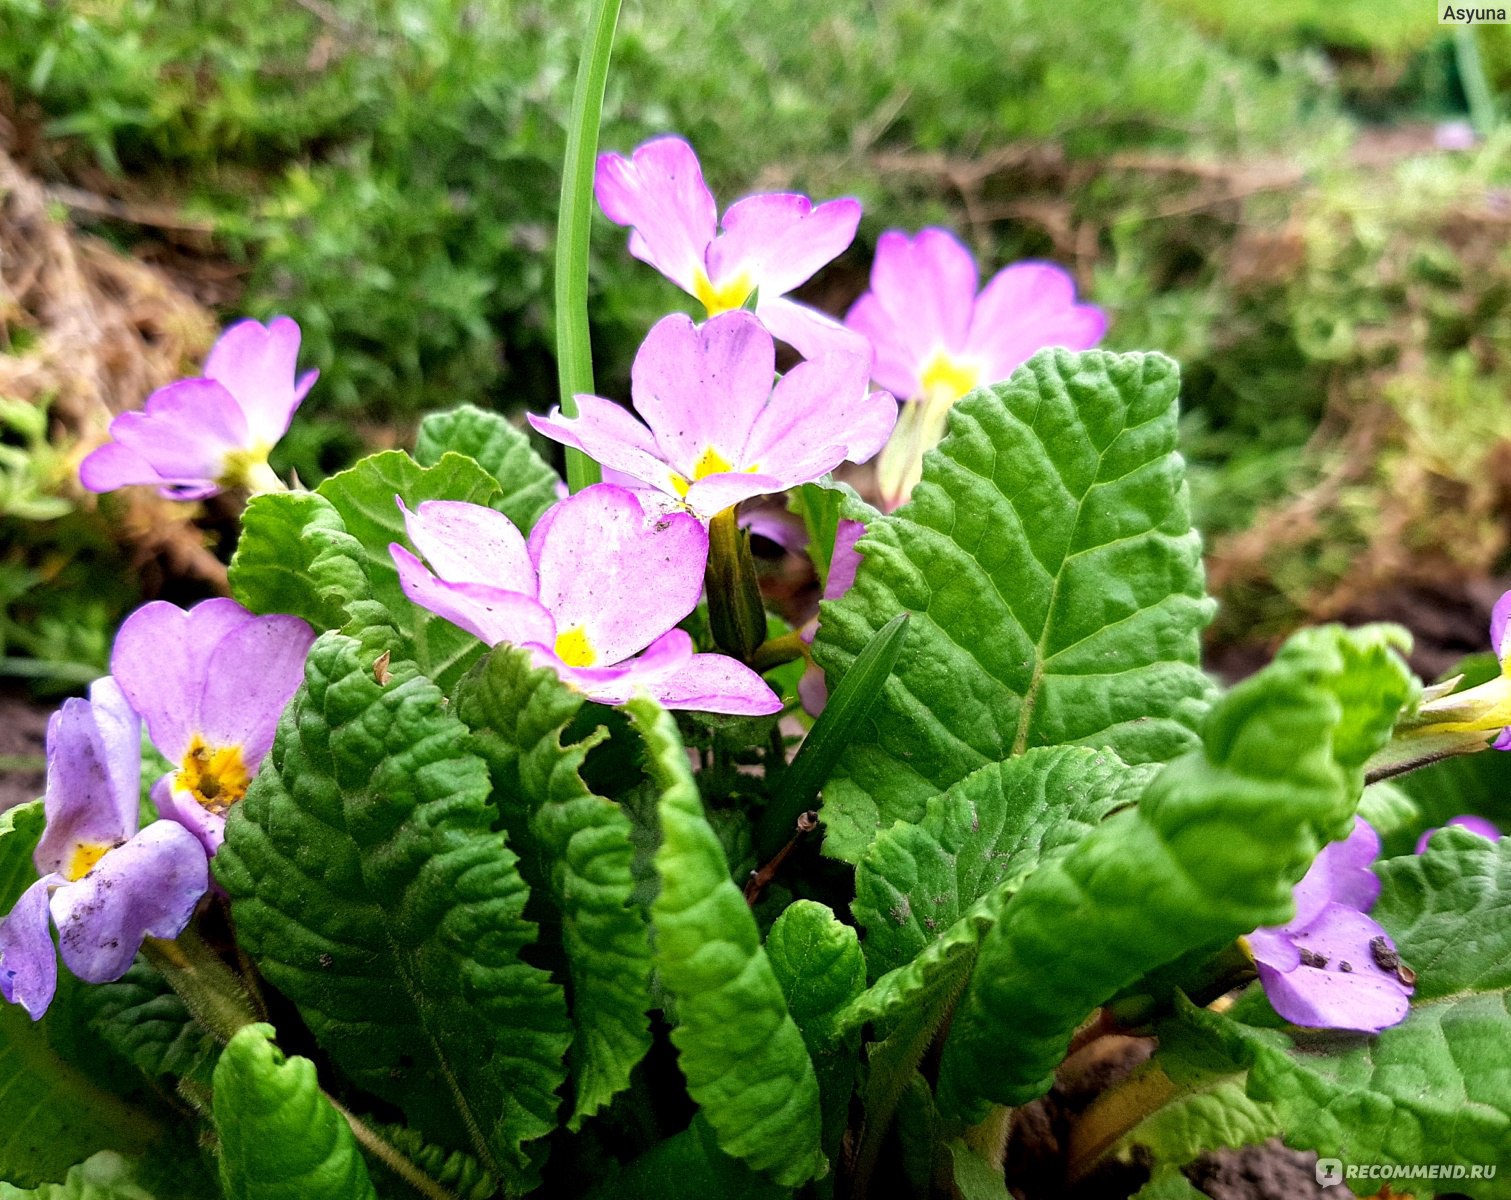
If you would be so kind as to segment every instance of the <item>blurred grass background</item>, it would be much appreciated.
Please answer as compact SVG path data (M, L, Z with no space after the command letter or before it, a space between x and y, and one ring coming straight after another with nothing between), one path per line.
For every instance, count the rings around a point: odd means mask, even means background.
M1286 0L1246 7L1215 0L875 0L627 2L607 96L603 147L627 150L652 134L675 130L693 141L721 200L758 187L860 196L867 212L856 246L809 287L810 300L840 312L864 286L870 250L882 229L944 222L960 231L989 271L1024 255L1058 259L1112 316L1109 346L1169 352L1185 370L1185 443L1214 586L1225 602L1212 642L1237 663L1304 619L1394 617L1412 623L1441 658L1483 645L1483 615L1511 543L1510 317L1511 138L1500 127L1498 90L1511 81L1511 40L1502 26L1456 42L1425 0ZM583 11L565 0L0 0L0 147L46 189L58 217L145 263L225 318L291 313L305 329L305 360L323 372L274 464L312 482L372 445L403 444L423 411L468 401L513 411L554 402L550 274L560 156ZM120 512L76 498L62 429L38 423L38 396L0 411L0 670L63 689L102 666L115 620L140 597L194 587L116 543ZM601 393L623 395L630 359L649 325L685 298L625 253L623 231L598 223L591 304ZM23 352L50 318L17 304L0 307L0 351ZM224 539L228 526L212 509L196 528ZM1471 115L1472 68L1490 87Z

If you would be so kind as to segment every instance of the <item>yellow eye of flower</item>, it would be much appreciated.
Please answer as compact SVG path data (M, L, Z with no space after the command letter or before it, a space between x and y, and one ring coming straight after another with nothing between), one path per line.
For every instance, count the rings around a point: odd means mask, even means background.
M581 626L567 630L557 636L555 644L555 654L565 663L574 667L590 667L597 660L598 654Z
M694 295L705 307L709 317L741 308L745 303L754 289L754 283L744 271L716 288L703 270L699 268L694 281Z
M920 381L924 398L933 404L951 405L976 387L980 379L981 369L980 365L969 360L956 359L943 350L937 350L925 363L920 373Z
M250 781L250 775L244 761L241 746L211 747L196 733L180 767L178 783L211 813L222 814L244 796Z
M80 843L74 849L63 872L68 882L74 882L85 876L114 846L103 843Z

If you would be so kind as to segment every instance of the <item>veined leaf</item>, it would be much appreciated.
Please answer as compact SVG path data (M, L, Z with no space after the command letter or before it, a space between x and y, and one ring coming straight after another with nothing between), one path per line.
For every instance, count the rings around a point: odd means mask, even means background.
M1211 687L1199 668L1199 633L1213 611L1204 591L1199 539L1191 527L1182 460L1175 450L1178 380L1176 366L1163 356L1050 350L1036 356L1005 383L975 392L954 407L946 439L928 456L914 498L895 513L869 521L855 585L843 599L825 603L814 655L832 676L844 674L871 636L901 610L915 614L906 649L865 729L846 754L825 795L826 851L854 863L881 827L921 819L927 799L984 765L1041 745L1074 743L1111 748L1126 762L1165 761L1192 747Z
M353 639L328 632L310 650L304 685L283 714L275 745L244 800L233 808L214 868L232 900L239 938L270 981L294 1001L322 1045L359 1085L399 1106L430 1141L473 1149L491 1170L515 1178L530 1168L520 1145L553 1129L569 1036L561 988L519 956L537 932L522 915L528 892L502 836L493 832L487 768L467 750L470 733L447 709L441 692L406 663L396 664L386 685L376 681L371 663Z
M45 824L44 801L36 800L10 809L0 815L0 914L8 913L25 890L38 879L38 874L32 856Z
M1197 947L1229 941L1260 926L1281 925L1294 913L1292 889L1325 843L1347 833L1362 786L1362 764L1387 738L1415 683L1394 650L1406 644L1404 632L1380 627L1349 632L1333 627L1294 637L1270 666L1223 697L1205 723L1203 747L1166 766L1147 787L1136 808L1117 814L1028 876L982 944L973 978L957 1009L940 1068L940 1104L945 1116L977 1120L987 1101L1018 1105L1046 1091L1077 1025L1092 1009L1154 969Z
M853 913L867 931L864 950L871 975L879 975L912 962L927 945L962 918L982 897L1000 889L1012 890L1044 857L1067 850L1116 808L1133 804L1157 768L1126 766L1113 753L1080 747L1036 748L1019 757L983 767L930 801L917 825L900 822L879 834L858 865Z
M507 516L527 534L545 510L557 501L561 478L531 446L529 435L502 416L467 404L448 411L428 414L420 423L415 452L416 461L427 467L436 465L448 451L472 458L498 482L503 492L490 505Z
M699 1113L687 1129L655 1145L589 1193L589 1200L779 1200L792 1194L790 1189L780 1186L723 1152L705 1118Z
M267 1025L250 1025L238 1032L226 1047L214 1073L213 1113L220 1142L220 1178L228 1200L377 1200L352 1130L320 1091L313 1062L301 1057L286 1058L272 1042L273 1028Z
M241 518L241 535L228 573L234 597L247 608L258 614L282 613L302 617L318 631L343 627L348 618L347 603L368 597L369 583L364 569L362 545L347 532L339 512L324 496L308 492L265 493L251 498Z
M434 467L422 467L401 451L389 451L371 456L324 481L317 492L334 506L347 531L361 547L361 562L369 583L371 599L377 602L384 621L395 629L402 639L395 656L409 658L443 689L449 689L484 650L478 639L411 602L403 593L389 549L390 543L408 544L401 515L394 497L400 496L412 511L422 500L441 499L492 505L500 496L499 484L473 461L456 454L443 455Z
M534 877L544 880L562 916L562 939L572 977L574 1036L572 1060L576 1094L571 1129L629 1085L630 1072L651 1047L649 1026L651 957L648 920L636 900L630 820L618 804L590 792L578 772L595 739L562 746L561 734L583 709L584 697L564 686L552 670L532 668L527 652L501 645L462 681L457 694L457 714L474 730L476 751L489 763L495 801L509 828L521 830L520 853L535 856Z
M207 1088L221 1048L213 1035L198 1023L161 974L139 956L120 980L78 989L74 1004L96 1035L153 1081L162 1077L189 1078Z
M790 1014L751 913L734 881L716 835L707 821L681 740L669 714L643 696L626 705L648 746L650 771L660 789L658 808L662 837L654 859L661 886L652 906L656 964L663 984L675 1001L677 1023L671 1034L691 1096L698 1103L724 1151L794 1187L824 1172L826 1165L820 1147L819 1087L801 1035Z

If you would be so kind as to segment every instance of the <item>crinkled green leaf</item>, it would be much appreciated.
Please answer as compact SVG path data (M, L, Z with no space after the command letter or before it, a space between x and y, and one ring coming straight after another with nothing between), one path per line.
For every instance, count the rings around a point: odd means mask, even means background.
M0 1179L0 1200L157 1200L178 1200L177 1196L151 1192L139 1185L137 1169L132 1162L112 1151L102 1151L70 1168L61 1183L45 1183L31 1189L21 1189Z
M221 1048L213 1035L197 1021L160 973L139 956L120 980L80 989L74 1003L94 1031L104 1042L143 1072L150 1079L187 1077L207 1087Z
M1351 1163L1441 1164L1468 1169L1488 1165L1511 1166L1511 941L1511 839L1495 843L1452 828L1435 836L1425 853L1388 860L1377 868L1384 887L1372 913L1394 940L1403 961L1417 972L1416 990L1407 1020L1372 1037L1261 1027L1187 1007L1183 1018L1214 1035L1238 1063L1249 1066L1248 1095L1276 1110L1288 1143ZM1450 1189L1484 1200L1511 1196L1511 1177L1503 1168L1494 1180L1453 1179ZM1357 1187L1373 1192L1378 1182L1358 1180Z
M362 563L378 613L402 638L395 655L411 659L443 689L449 689L483 652L478 639L411 602L403 593L389 549L391 542L409 546L395 496L401 496L412 511L424 500L441 499L492 505L501 496L498 482L474 461L457 454L444 454L433 467L422 467L402 451L389 451L367 457L356 465L325 480L317 491L335 507L349 533L361 547Z
M990 1102L1018 1105L1046 1091L1076 1027L1091 1010L1150 971L1199 946L1222 944L1261 926L1284 924L1294 912L1292 889L1324 844L1347 833L1362 786L1362 764L1387 738L1415 683L1396 652L1405 633L1381 627L1349 632L1333 627L1294 637L1266 670L1241 684L1216 705L1204 725L1204 746L1160 770L1134 808L1118 813L1028 876L983 940L975 971L956 1012L940 1068L940 1103L944 1115L972 1119Z
M1157 768L1126 766L1112 753L1079 746L1032 749L1022 756L983 767L930 801L919 824L898 823L879 834L857 866L854 914L867 931L864 947L870 972L876 976L908 963L992 890L1014 887L1047 856L1065 851L1117 808L1134 803Z
M507 516L526 534L540 517L557 499L561 478L533 448L528 434L498 414L467 404L448 411L428 414L420 423L415 453L416 460L424 467L436 465L447 451L470 457L499 482L503 492L490 505Z
M1204 591L1199 538L1191 528L1183 462L1175 450L1178 378L1175 364L1161 356L1049 350L1036 356L1005 383L975 392L955 407L945 441L925 458L922 480L908 505L869 522L855 585L843 599L825 603L814 654L831 676L845 672L872 635L901 610L915 614L906 649L867 728L846 755L824 798L829 852L855 862L881 827L922 818L927 799L980 767L1040 745L1075 743L1111 748L1127 762L1164 761L1190 748L1211 687L1199 668L1199 633L1213 611Z
M794 1187L822 1173L826 1166L821 1149L818 1084L800 1032L789 1013L774 970L761 945L757 925L739 889L734 884L717 837L708 822L675 722L658 705L642 696L627 706L649 749L650 771L660 789L658 808L662 837L654 859L661 886L652 907L656 965L663 985L675 1001L677 1023L671 1034L690 1093L714 1130L722 1150Z
M1149 1181L1134 1196L1131 1200L1207 1200L1207 1194L1199 1190L1176 1168L1171 1167L1156 1170Z
M779 1200L792 1194L790 1189L779 1185L723 1152L705 1118L699 1113L687 1129L658 1143L590 1192L588 1200Z
M487 767L468 750L469 730L450 712L440 691L408 664L398 664L386 685L376 682L371 661L352 638L328 632L310 650L304 685L283 715L273 749L245 799L230 813L226 843L215 859L216 875L231 896L239 939L271 982L292 999L331 1057L362 1087L398 1105L427 1139L474 1149L490 1168L504 1174L529 1170L521 1145L554 1129L569 1033L561 988L520 957L537 932L522 914L529 894L503 837L494 831Z
M844 1011L865 987L865 964L854 927L842 924L827 906L808 900L798 900L786 908L772 925L765 943L766 953L813 1062L819 1087L823 1126L823 1150L826 1158L836 1157L845 1127L858 1064L859 1037L846 1031L840 1023Z
M502 1182L487 1171L476 1158L462 1151L446 1149L428 1142L416 1131L401 1125L380 1125L370 1120L364 1120L374 1135L455 1200L496 1200ZM415 1200L415 1188L381 1159L367 1153L368 1171L381 1200Z
M304 1057L285 1057L274 1044L272 1025L246 1025L230 1040L214 1072L213 1113L220 1146L220 1179L228 1200L377 1200L352 1130L320 1090L314 1064Z
M476 732L476 748L489 764L495 802L511 829L522 829L520 852L535 856L535 877L544 880L561 914L563 943L571 973L574 1034L572 1060L576 1094L571 1125L573 1129L629 1085L630 1071L651 1047L649 1027L651 956L648 920L636 899L630 819L618 804L590 792L579 773L593 739L562 746L561 735L583 709L584 697L564 686L552 670L532 668L527 653L506 646L495 649L458 687L457 714Z
M53 1048L50 1025L68 1016L59 1010L34 1023L21 1007L0 1001L0 1160L0 1179L27 1188L61 1180L69 1169L102 1149L136 1155L155 1141L161 1132L154 1119L100 1088L82 1069L62 1059ZM42 803L37 801L0 813L0 914L8 913L18 896L38 878L31 858L45 822Z
M301 617L319 631L342 627L348 619L347 603L367 597L369 589L361 544L348 533L340 515L327 498L312 492L267 493L252 497L243 513L237 549L228 572L234 598L256 614L282 613Z

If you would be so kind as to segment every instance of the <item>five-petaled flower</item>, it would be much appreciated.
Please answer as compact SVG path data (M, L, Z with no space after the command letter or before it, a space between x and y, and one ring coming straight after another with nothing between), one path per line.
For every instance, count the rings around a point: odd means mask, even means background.
M756 313L771 333L809 357L836 349L866 355L866 343L831 318L784 297L848 247L860 222L861 206L855 199L836 199L814 206L808 197L796 194L759 194L737 201L725 211L720 234L718 211L691 145L670 135L640 145L629 159L611 152L598 157L594 189L603 212L618 225L632 227L629 250L703 303L710 317L745 306L754 294Z
M816 480L845 461L864 462L884 444L896 420L896 404L887 393L869 391L866 359L845 353L826 354L799 364L773 385L776 352L771 336L750 313L730 311L699 326L682 313L658 321L638 351L632 370L632 401L645 426L615 403L595 396L578 395L579 416L568 419L555 408L548 417L530 416L536 430L676 499L706 520L743 500Z
M205 498L226 489L279 490L282 486L267 464L268 453L288 429L294 411L319 375L315 370L296 378L296 362L302 334L296 322L281 316L265 326L254 320L241 321L224 331L207 357L203 376L178 381L153 392L142 411L121 413L109 425L112 439L89 454L80 465L80 481L89 491L104 492L131 485L153 485L167 498L188 500Z
M687 512L646 513L633 490L599 483L548 509L526 540L508 519L490 508L461 502L425 501L412 512L399 500L409 538L430 567L401 545L390 545L404 591L414 602L474 634L489 646L505 641L527 649L538 666L552 667L565 682L597 702L617 705L642 689L666 706L729 714L762 715L780 711L781 702L754 671L724 655L695 653L690 635L674 626L698 605L709 545L706 529Z
M189 831L172 821L156 821L139 830L140 745L139 720L114 680L107 677L92 685L89 700L69 699L49 721L47 736L46 826L33 856L40 878L23 893L0 926L0 994L39 1019L51 1002L57 985L57 963L48 920L56 925L62 960L77 977L95 983L116 980L126 972L145 937L174 938L184 929L209 885L206 851Z
M112 654L112 671L123 692L145 721L152 742L175 768L156 783L151 794L161 815L187 827L213 856L223 839L226 812L243 795L272 743L280 714L302 680L304 661L315 634L303 620L287 615L255 616L232 600L219 598L204 601L186 611L161 600L144 606L129 617L117 635Z
M897 230L884 233L879 240L868 290L849 311L845 325L868 338L874 350L873 380L906 402L895 435L877 462L881 488L888 509L904 501L920 477L922 454L940 441L953 403L975 388L1000 381L1039 350L1053 345L1079 351L1096 345L1106 331L1106 315L1094 306L1075 303L1075 285L1067 272L1051 263L1025 262L1004 267L977 295L978 269L968 249L946 230L928 227L912 238Z
M1326 845L1295 889L1296 915L1286 926L1259 929L1245 938L1269 1002L1282 1018L1300 1026L1375 1033L1399 1022L1407 1015L1414 976L1400 960L1393 943L1380 925L1367 915L1379 894L1381 883L1370 867L1381 850L1378 836L1368 823L1357 817L1349 838Z

